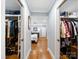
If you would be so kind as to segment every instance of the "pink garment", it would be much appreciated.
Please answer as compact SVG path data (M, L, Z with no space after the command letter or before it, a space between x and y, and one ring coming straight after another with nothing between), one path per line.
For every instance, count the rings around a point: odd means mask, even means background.
M65 35L66 37L70 37L71 36L70 33L68 26L66 22L67 21L62 21L64 22L65 30Z

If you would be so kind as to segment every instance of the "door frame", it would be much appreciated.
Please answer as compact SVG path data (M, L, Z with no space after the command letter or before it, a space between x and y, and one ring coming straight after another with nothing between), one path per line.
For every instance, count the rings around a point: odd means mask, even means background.
M1 59L5 59L6 58L5 53L5 0L0 0L0 9L1 7L0 12L1 18L0 16L1 25L0 23L1 27L0 25L1 29L0 27L0 32L1 36L0 34L1 38L0 37L1 41L0 39L1 46L0 44L1 52Z
M55 22L56 22L55 26L56 25L56 29L58 30L56 31L57 34L56 34L56 41L55 42L56 42L56 53L55 53L55 57L56 59L60 59L60 13L59 13L59 10L61 6L68 0L61 0L61 2L59 2L60 4L57 7L55 11L56 11L56 19L55 19ZM59 22L57 23L57 22ZM57 42L57 41L59 41ZM58 2L58 1L57 1ZM57 3L56 3L57 4ZM59 42L59 43L58 43Z
M1 47L0 45L1 50L1 54L0 55L1 55L1 59L6 59L6 57L5 52L6 54L5 47L5 12L6 6L5 8L6 3L5 5L6 0L0 0L0 16L1 14L0 19L1 22L0 23L1 23L0 28L1 26L0 30L1 36L0 34L1 38L1 41L0 39ZM21 7L21 6L20 5L20 7Z

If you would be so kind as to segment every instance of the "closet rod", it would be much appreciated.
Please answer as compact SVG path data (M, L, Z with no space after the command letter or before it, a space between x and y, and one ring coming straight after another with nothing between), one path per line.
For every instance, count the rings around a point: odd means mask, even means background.
M70 21L74 21L78 22L78 18L61 18L61 21L66 20Z

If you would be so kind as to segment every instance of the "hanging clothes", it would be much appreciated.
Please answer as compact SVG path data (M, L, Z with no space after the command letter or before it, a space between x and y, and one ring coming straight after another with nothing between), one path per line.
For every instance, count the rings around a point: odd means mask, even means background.
M9 19L6 19L6 38L9 38L10 36L10 23Z
M66 30L65 29L64 23L65 22L61 21L60 30L60 36L63 38L67 37L65 35L66 31L65 33Z
M70 32L68 24L66 21L61 21L61 33L60 31L61 37L66 38L66 37L70 37Z
M61 38L60 42L61 40L60 45L61 43L60 47L60 51L64 54L68 56L72 55L72 51L71 50L72 46L77 46L78 44L78 24L77 20L76 20L72 18L63 18L61 19L60 30L60 37L61 35L60 40ZM73 58L68 58L71 59Z
M11 36L15 36L14 27L14 17L10 17L9 20L10 18L10 34Z
M70 21L68 21L68 24L71 37L74 38L74 28L73 30L74 27Z
M72 37L73 38L78 35L78 27L77 22L73 21L69 21L69 19L67 20L68 19L63 19L63 21L61 21L61 23L60 27L61 25L60 30L60 34L61 38L68 38Z
M64 25L66 30L66 34L65 32L66 37L70 37L70 31L67 21L64 21Z
M74 31L74 35L76 36L77 35L77 31L75 23L71 21L72 24L74 28L73 27Z

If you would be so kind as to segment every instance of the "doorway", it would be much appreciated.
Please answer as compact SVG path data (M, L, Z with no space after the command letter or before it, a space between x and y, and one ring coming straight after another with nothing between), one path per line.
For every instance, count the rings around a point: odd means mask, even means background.
M74 1L75 0L68 0L66 1L61 5L59 9L60 17L60 59L66 59L64 58L69 59L78 59L78 2L77 4L78 0ZM71 7L72 6L74 7Z
M20 8L21 10L20 4L19 6L17 2L19 1L10 1L6 0L5 3L5 58L8 59L20 59L21 53L20 55L21 51L21 42L20 44L21 36L21 13Z

